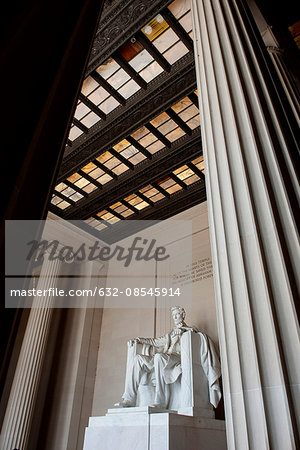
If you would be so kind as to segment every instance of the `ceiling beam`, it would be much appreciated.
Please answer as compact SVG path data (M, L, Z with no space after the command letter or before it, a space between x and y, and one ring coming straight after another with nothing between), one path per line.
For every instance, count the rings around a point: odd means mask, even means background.
M115 52L113 55L113 58L128 75L143 89L147 89L147 83L131 66L119 52Z
M103 120L106 120L106 114L102 111L90 100L82 93L80 93L79 96L79 100L83 103L97 115Z
M189 35L179 22L173 15L170 10L167 7L162 13L162 15L171 28L172 28L179 38L190 51L193 51L193 41Z
M124 106L126 103L126 99L115 89L111 86L109 82L108 82L95 70L90 74L93 79L101 86L113 97L122 105Z
M157 49L148 38L144 35L142 31L138 31L135 36L137 39L143 46L154 59L165 71L169 73L171 70L171 65L166 59Z

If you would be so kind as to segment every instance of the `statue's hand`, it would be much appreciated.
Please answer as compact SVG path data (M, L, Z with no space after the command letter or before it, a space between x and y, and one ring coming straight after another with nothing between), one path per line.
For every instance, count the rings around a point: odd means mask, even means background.
M140 343L140 338L136 337L138 338L134 338L128 341L129 346L132 346L136 343Z
M193 327L185 326L181 329L183 329L183 331L192 331L197 333L198 331L198 329L196 327L192 326Z

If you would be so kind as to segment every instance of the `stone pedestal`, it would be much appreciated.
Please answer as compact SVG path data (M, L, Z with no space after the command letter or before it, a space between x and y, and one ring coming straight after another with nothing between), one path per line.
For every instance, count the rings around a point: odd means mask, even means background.
M226 449L225 422L213 419L194 417L182 415L172 411L162 410L150 407L134 407L130 408L117 408L109 409L106 416L96 417L91 417L85 433L84 450L105 450L109 448L111 450L127 450L131 449L140 450L180 450L184 449L195 450L220 450Z

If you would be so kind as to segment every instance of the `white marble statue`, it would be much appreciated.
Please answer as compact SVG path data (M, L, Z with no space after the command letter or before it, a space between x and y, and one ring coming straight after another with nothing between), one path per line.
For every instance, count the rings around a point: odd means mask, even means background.
M221 397L219 382L219 378L221 374L219 358L212 342L210 338L193 327L188 327L184 321L185 317L185 312L183 308L178 306L171 307L172 316L174 323L174 327L170 332L163 336L158 338L134 338L128 342L128 353L125 386L125 391L122 397L122 401L114 406L125 407L129 407L136 406L138 389L140 384L152 386L155 386L155 392L154 403L148 405L165 409L168 408L170 392L170 385L179 383L182 371L181 358L181 336L188 331L199 334L200 343L198 359L206 377L209 402L216 407ZM133 346L139 347L139 351L133 351Z

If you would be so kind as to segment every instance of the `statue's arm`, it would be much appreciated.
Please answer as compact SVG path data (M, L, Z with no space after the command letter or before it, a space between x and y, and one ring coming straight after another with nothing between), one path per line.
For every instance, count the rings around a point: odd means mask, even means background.
M180 329L184 331L192 331L197 333L199 331L196 327L192 326L191 327L186 325L185 325L180 328Z
M151 338L137 337L129 341L129 344L132 345L135 343L146 344L150 345L154 347L159 347L165 344L165 336L162 337L156 338Z

